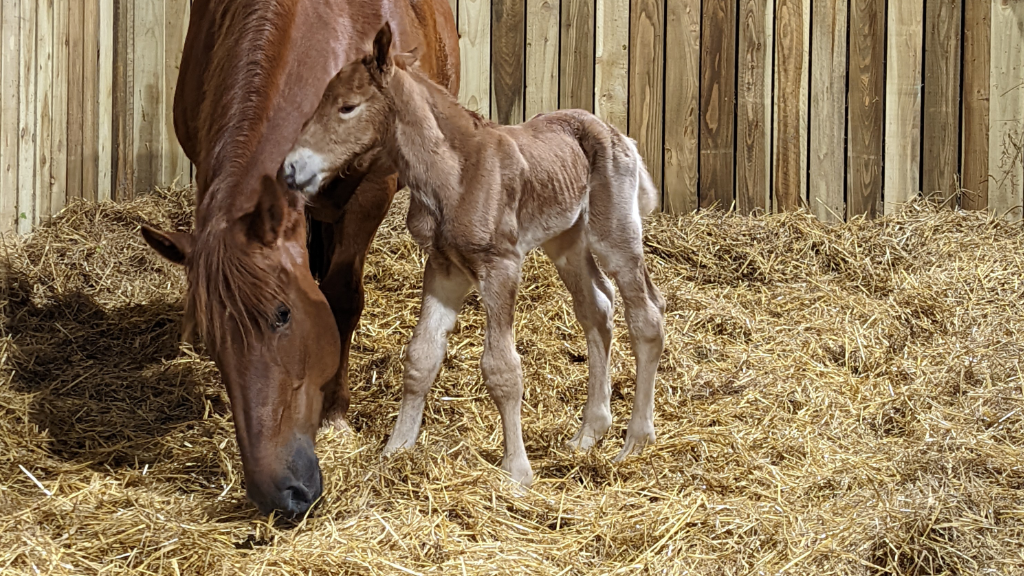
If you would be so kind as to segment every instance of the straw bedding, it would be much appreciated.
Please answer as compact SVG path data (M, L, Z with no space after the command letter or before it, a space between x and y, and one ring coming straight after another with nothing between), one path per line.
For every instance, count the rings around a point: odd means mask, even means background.
M325 495L314 516L297 525L260 517L245 498L230 413L217 371L203 352L178 348L183 274L145 248L137 232L140 222L187 230L193 201L189 191L162 192L126 205L74 205L50 225L23 240L5 240L0 351L0 572L4 574L716 574L1024 574L1024 233L1022 226L914 203L897 216L829 227L802 213L747 218L711 212L685 217L653 216L646 227L649 265L668 302L667 341L656 397L657 444L621 465L614 465L632 398L632 361L619 309L613 365L615 427L596 451L577 455L561 448L576 430L585 396L586 346L567 295L543 256L530 257L518 306L517 342L527 381L523 428L537 480L533 491L519 493L500 481L501 427L478 373L483 317L475 296L468 300L431 398L418 448L383 463L378 456L398 410L402 353L417 313L422 257L403 228L403 196L379 233L367 266L368 307L354 344L352 435L324 431L317 444L325 475Z

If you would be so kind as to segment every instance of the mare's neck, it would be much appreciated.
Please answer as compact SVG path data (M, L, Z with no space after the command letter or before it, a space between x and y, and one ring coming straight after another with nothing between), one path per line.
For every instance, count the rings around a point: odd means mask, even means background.
M480 130L488 122L473 115L442 89L418 73L396 68L390 84L395 110L395 120L392 135L392 145L399 172L414 194L433 203L443 203L455 201L460 194L461 171L466 164L463 150L475 149Z

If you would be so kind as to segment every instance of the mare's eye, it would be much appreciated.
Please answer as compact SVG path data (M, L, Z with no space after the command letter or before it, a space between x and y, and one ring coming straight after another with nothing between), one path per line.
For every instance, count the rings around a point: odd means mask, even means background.
M347 104L340 107L339 111L342 115L346 115L352 113L358 106L354 105Z
M276 330L283 328L284 326L288 324L291 318L291 314L289 309L285 304L280 304L275 311L272 327Z

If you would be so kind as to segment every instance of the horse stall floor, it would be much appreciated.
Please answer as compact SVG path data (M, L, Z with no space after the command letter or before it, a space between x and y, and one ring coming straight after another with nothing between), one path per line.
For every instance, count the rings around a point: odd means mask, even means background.
M518 491L500 479L500 422L479 376L483 314L475 295L467 301L427 409L418 447L383 462L379 455L396 415L401 389L401 358L417 314L423 256L404 229L404 192L379 233L366 266L367 307L353 347L351 433L324 431L317 440L326 486L316 513L297 524L262 517L246 499L226 393L208 356L177 344L185 276L146 248L137 230L146 221L167 229L189 229L194 198L188 190L159 192L128 204L76 205L29 237L3 240L0 335L0 574L553 574L1024 574L1024 228L983 216L913 203L893 217L826 226L805 213L744 217L711 211L683 217L654 215L647 224L648 264L668 303L667 342L656 393L657 443L619 465L614 464L631 404L633 363L619 308L613 358L613 429L589 454L563 448L578 427L586 389L586 343L553 268L540 253L529 256L518 306L517 342L526 380L524 432L536 479L531 491Z

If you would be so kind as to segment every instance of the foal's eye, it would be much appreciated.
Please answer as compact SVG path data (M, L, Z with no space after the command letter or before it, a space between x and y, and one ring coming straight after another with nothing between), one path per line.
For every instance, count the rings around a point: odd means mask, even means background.
M355 105L346 104L346 105L341 106L339 110L340 114L345 115L352 113L355 110L357 106Z
M276 308L272 326L276 330L280 329L288 324L291 318L291 314L289 308L283 304L281 304Z

